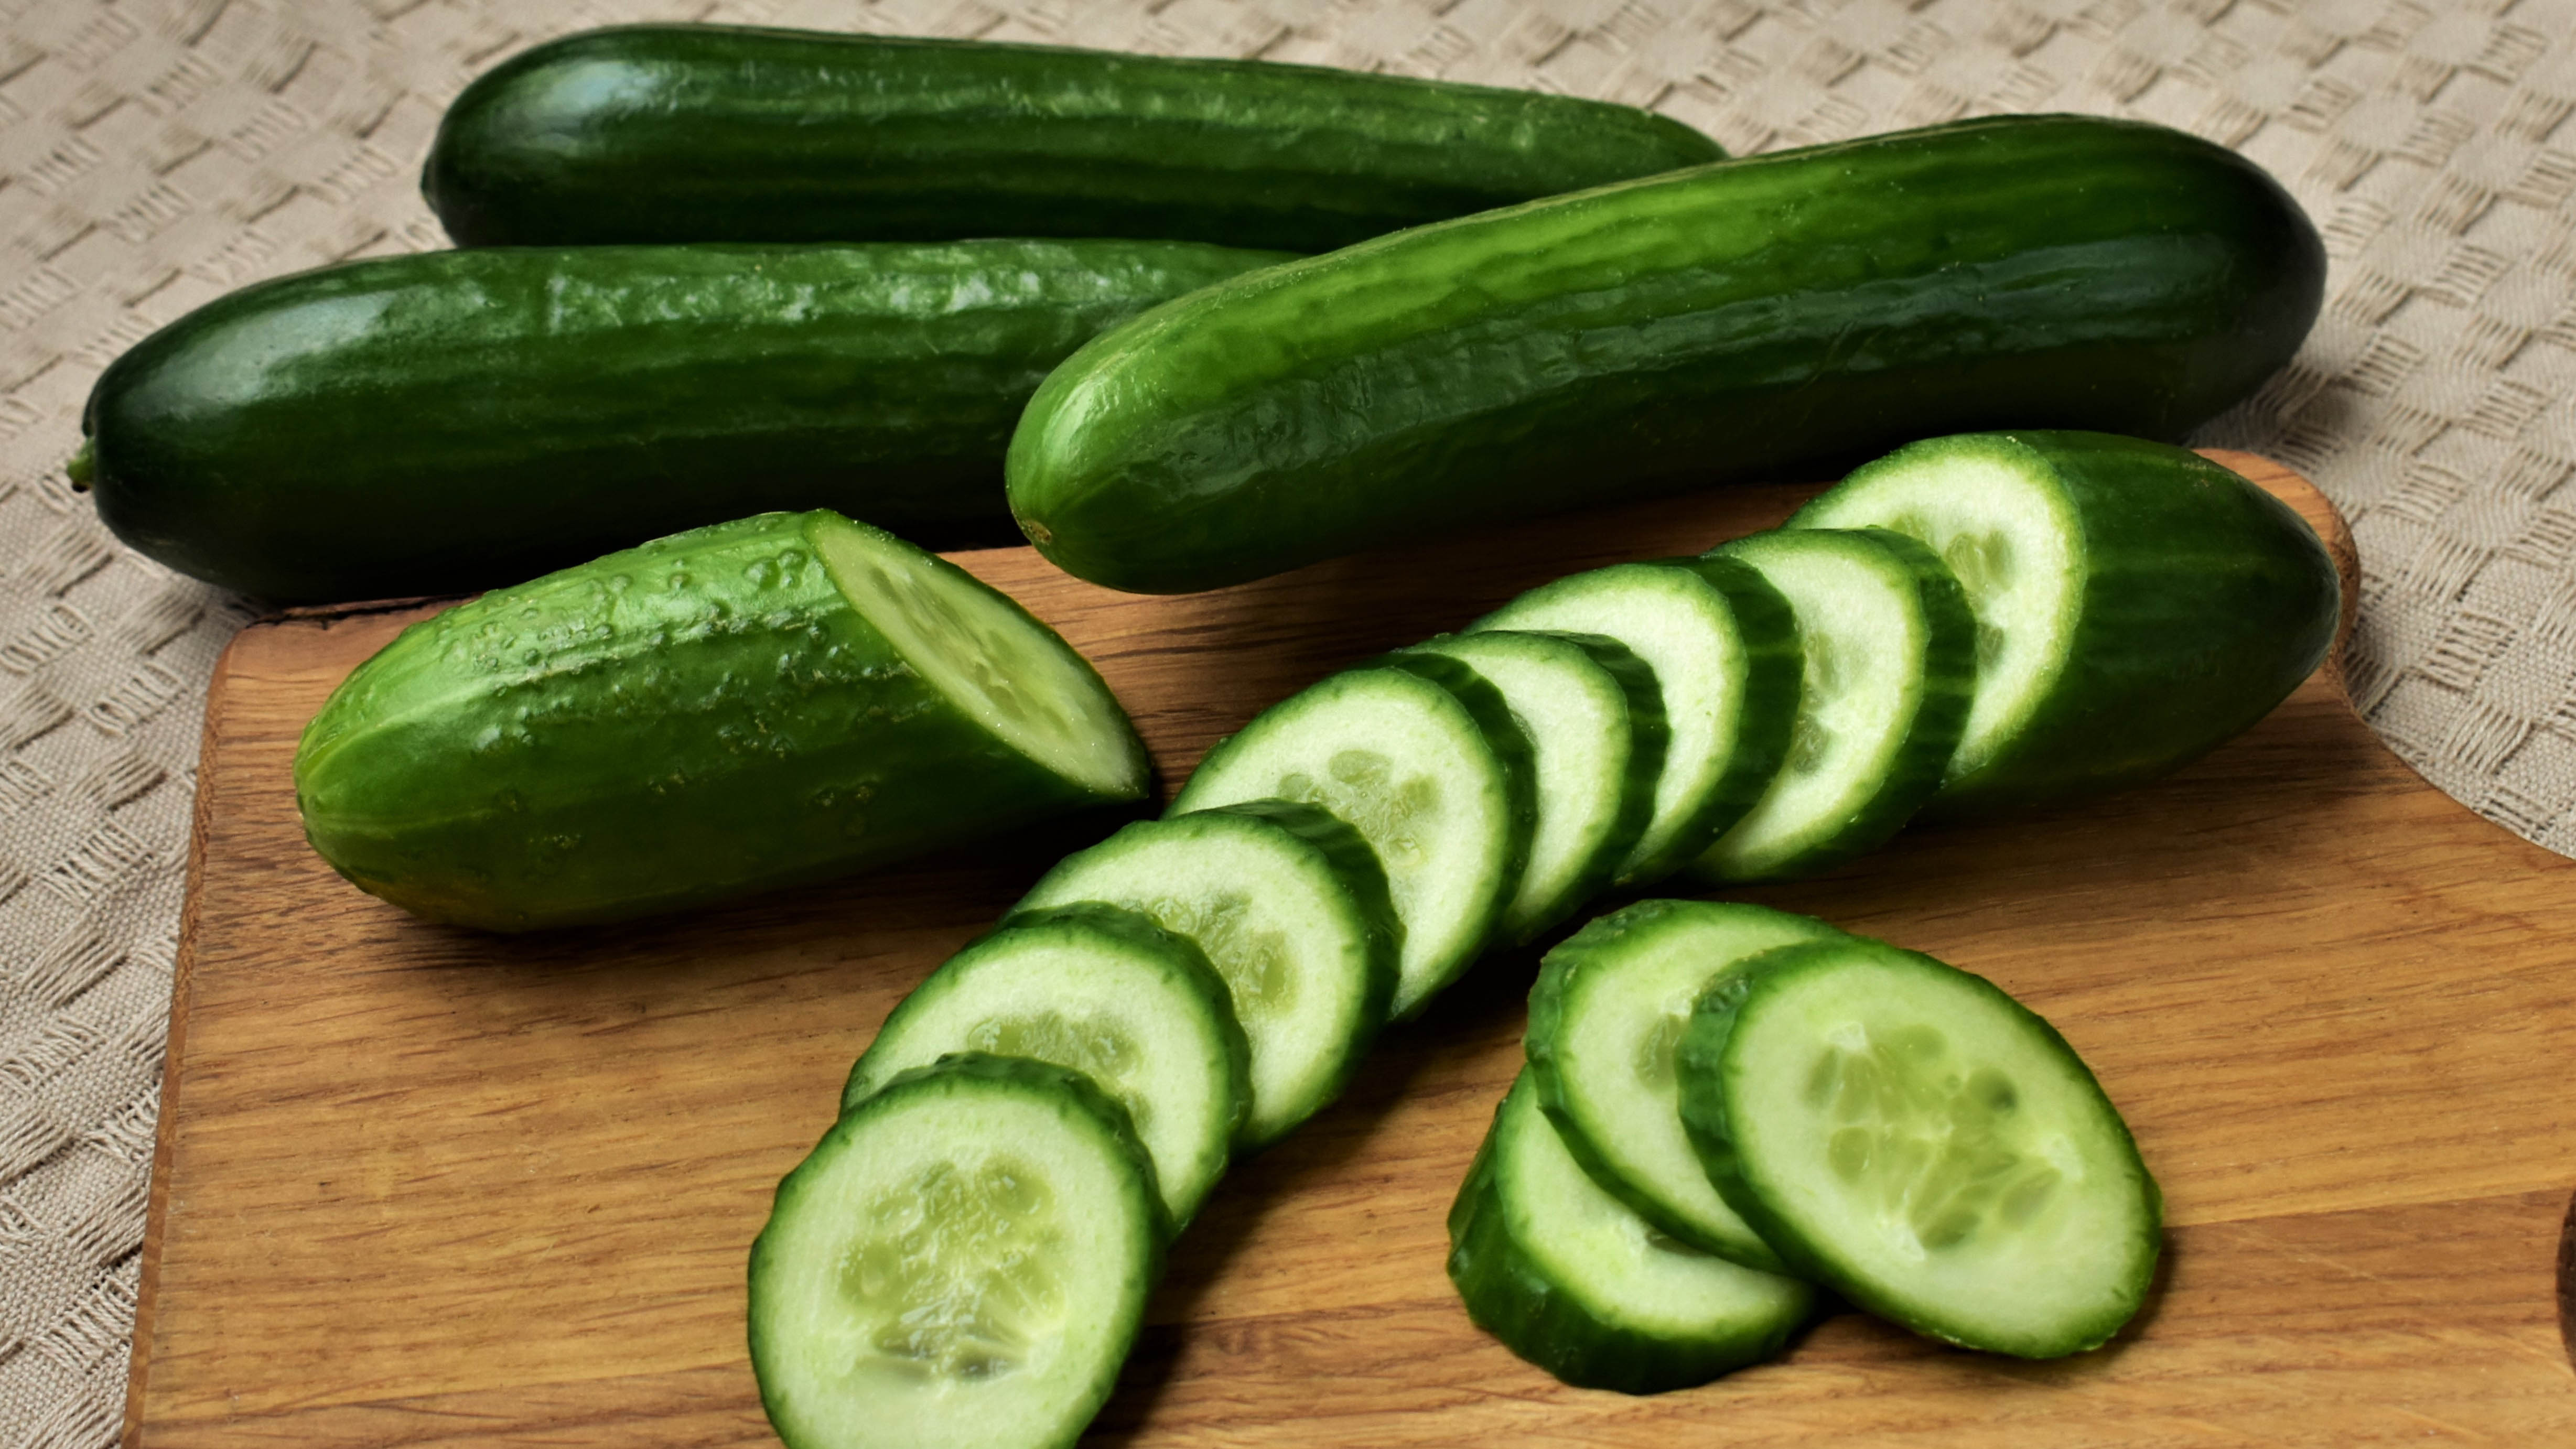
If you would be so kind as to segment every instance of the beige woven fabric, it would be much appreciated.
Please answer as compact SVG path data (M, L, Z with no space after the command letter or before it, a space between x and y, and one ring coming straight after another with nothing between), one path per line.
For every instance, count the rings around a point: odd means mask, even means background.
M85 392L106 360L153 328L237 284L354 255L440 246L413 181L440 107L477 70L544 35L620 19L681 18L1058 42L1169 53L1249 55L1534 87L1656 106L1747 152L2003 110L2070 109L2153 118L2241 148L2286 180L2325 230L2334 261L2329 310L2299 362L2207 438L2268 452L2310 473L2355 519L2367 570L2355 690L2382 735L2444 788L2516 832L2576 851L2576 493L2562 488L2576 466L2576 0L1913 0L1187 0L1003 3L963 0L504 3L488 0L0 0L0 1092L0 1446L105 1444L120 1412L204 680L246 609L121 550L59 476Z

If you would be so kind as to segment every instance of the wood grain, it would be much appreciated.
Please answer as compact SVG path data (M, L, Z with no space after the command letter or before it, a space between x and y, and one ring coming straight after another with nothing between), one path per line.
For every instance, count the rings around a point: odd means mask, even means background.
M2170 781L2092 806L2006 824L1925 828L1827 878L1743 894L1919 948L1994 978L2058 1024L2120 1103L2169 1196L2169 1266L2147 1313L2108 1350L2045 1366L1943 1350L1849 1313L1824 1322L1781 1362L1651 1400L1563 1388L1469 1326L1443 1276L1445 1209L1513 1067L1533 954L1491 958L1414 1027L1390 1034L1346 1098L1280 1147L1238 1167L1182 1243L1097 1441L1131 1445L1794 1444L2576 1442L2576 1380L2558 1337L2557 1244L2576 1148L2565 1075L2576 1054L2576 867L2481 820L2413 776L2352 716L2329 669L2256 729ZM132 1444L768 1444L742 1346L742 1265L775 1183L829 1123L845 1068L901 994L999 914L1072 840L1048 831L871 878L667 922L512 940L425 926L343 884L301 845L288 771L297 732L340 676L423 610L302 617L245 630L212 690L126 1440ZM961 555L1096 659L1175 782L1217 736L1325 671L1462 622L1532 583L1595 563L1689 551L1779 520L1812 489L1708 494L1328 565L1214 594L1157 600L1092 590L1018 550ZM2307 485L2258 459L2223 457L2301 506L2350 559L2339 521Z

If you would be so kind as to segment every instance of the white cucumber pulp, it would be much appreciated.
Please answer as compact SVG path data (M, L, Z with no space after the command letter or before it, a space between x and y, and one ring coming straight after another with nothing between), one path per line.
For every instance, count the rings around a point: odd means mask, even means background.
M966 1055L902 1076L842 1118L784 1181L749 1261L749 1346L766 1413L788 1449L1060 1449L1073 1444L1111 1392L1160 1268L1164 1228L1148 1162L1117 1107L1074 1072L1025 1061Z
M1673 1056L1696 1002L1709 986L1748 958L1790 943L1838 937L1843 933L1818 920L1749 904L1649 900L1597 918L1548 953L1533 991L1526 1045L1532 1086L1572 1152L1598 1182L1665 1233L1701 1249L1753 1267L1786 1272L1782 1259L1715 1190L1679 1119Z
M1529 855L1518 890L1504 908L1500 933L1511 942L1527 941L1557 923L1606 885L1651 818L1665 744L1661 692L1650 669L1623 645L1605 636L1491 631L1441 637L1417 648L1463 661L1497 688L1531 744L1536 813Z
M1577 574L1531 590L1469 627L1470 633L1492 630L1577 632L1609 636L1649 666L1660 688L1668 743L1647 825L1613 873L1618 884L1637 884L1656 878L1697 854L1740 815L1778 764L1797 684L1794 633L1787 608L1757 575L1700 559L1614 565Z
M1019 915L950 958L898 1005L852 1069L843 1092L844 1111L864 1101L894 1076L952 1053L975 1052L1042 1061L1079 1071L1123 1107L1154 1162L1166 1210L1175 1227L1186 1223L1224 1170L1247 1099L1248 1050L1222 981L1195 945L1137 914L1098 903Z
M1020 913L1090 900L1125 907L1196 943L1226 984L1249 1046L1249 1104L1240 1136L1245 1147L1265 1146L1337 1096L1385 1020L1395 986L1398 929L1382 870L1356 831L1316 806L1277 801L1258 801L1126 826L1110 839L1061 861L1015 908Z
M1472 1318L1516 1353L1572 1384L1646 1394L1692 1385L1775 1355L1814 1309L1814 1290L1802 1281L1745 1267L1687 1246L1659 1232L1591 1179L1564 1147L1524 1074L1507 1094L1450 1216L1450 1274Z
M2124 1123L2088 1069L2058 1033L1985 979L1881 942L1850 938L1786 946L1756 959L1704 999L1686 1035L1681 1059L1684 1120L1722 1192L1790 1262L1880 1315L1950 1342L2029 1357L2053 1357L2101 1345L2133 1315L2148 1289L2160 1248L2161 1200Z
M1802 685L1786 758L1758 802L1695 863L1695 873L1716 881L1777 879L1815 870L1882 844L1937 787L1966 714L1974 682L1974 624L1956 583L1922 544L1881 530L1808 530L1759 533L1722 546L1724 553L1760 571L1788 600L1796 618L1803 661Z
M1170 807L1172 815L1259 799L1284 799L1317 805L1354 827L1378 857L1402 931L1392 1018L1408 1020L1475 958L1516 885L1529 838L1527 782L1496 746L1503 731L1525 760L1526 748L1490 686L1477 682L1487 699L1480 709L1454 689L1403 667L1372 667L1337 673L1264 712L1208 754Z

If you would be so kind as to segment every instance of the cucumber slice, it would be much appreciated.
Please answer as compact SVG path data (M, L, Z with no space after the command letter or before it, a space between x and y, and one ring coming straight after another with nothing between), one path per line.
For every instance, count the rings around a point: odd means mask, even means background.
M771 1216L752 1249L749 1268L749 1349L767 1415L788 1449L1059 1449L1073 1444L1111 1392L1160 1269L1166 1232L1151 1162L1120 1108L1077 1072L1027 1060L965 1054L899 1075L836 1122L809 1156L780 1183Z
M1810 531L1755 534L1721 546L1724 553L1757 569L1789 600L1797 619L1803 659L1803 684L1788 758L1757 803L1692 866L1695 876L1717 882L1780 879L1810 873L1876 847L1894 834L1937 787L1967 713L1975 676L1975 624L1957 582L1930 549L1907 537L1878 530Z
M1648 826L1613 874L1620 885L1640 884L1660 877L1700 853L1750 808L1778 769L1787 749L1799 683L1796 626L1787 604L1760 575L1727 559L1699 558L1616 565L1577 574L1534 589L1472 625L1469 630L1562 631L1598 634L1618 640L1649 666L1659 684L1668 731L1668 746Z
M1667 739L1661 692L1651 669L1625 646L1603 635L1527 633L1500 630L1440 637L1417 649L1459 660L1497 687L1531 747L1536 814L1528 863L1500 921L1500 936L1515 944L1528 941L1562 920L1606 885L1650 821Z
M1196 943L1225 982L1249 1046L1249 1101L1239 1140L1246 1149L1275 1141L1339 1094L1385 1020L1397 978L1398 926L1383 871L1365 841L1348 825L1316 806L1279 801L1256 801L1128 826L1102 843L1061 861L1014 909L1020 913L1089 900L1125 907Z
M2136 1312L2149 1286L2160 1249L2161 1197L2123 1121L2090 1072L2053 1028L1985 979L1881 942L1846 937L1780 947L1724 978L1699 1002L1677 1058L1682 1119L1721 1193L1792 1265L1881 1316L1948 1342L2038 1359L2100 1346Z
M1453 660L1408 655L1333 675L1271 708L1208 753L1169 810L1174 816L1255 799L1278 798L1316 804L1355 827L1383 867L1403 933L1391 1017L1409 1020L1474 960L1514 890L1527 855L1532 819L1527 772L1528 747L1493 687Z
M1648 900L1597 918L1548 953L1532 990L1525 1046L1532 1089L1573 1156L1599 1184L1660 1231L1691 1246L1758 1269L1789 1271L1781 1258L1716 1191L1679 1120L1672 1055L1700 995L1741 961L1785 944L1842 935L1821 921L1749 904Z
M1223 1171L1247 1100L1248 1047L1231 1011L1226 986L1193 943L1132 912L1096 903L1018 915L951 957L896 1007L848 1075L842 1110L851 1111L900 1073L954 1052L975 1051L1047 1061L1082 1072L1120 1104L1153 1157L1166 1211L1175 1228L1186 1224Z
M2097 433L2037 431L1962 435L1919 442L1861 468L1792 518L1789 528L1886 528L1924 541L1950 564L1978 621L1976 697L1935 803L1946 810L2038 804L2121 788L2166 773L2255 722L2281 701L2325 658L2340 614L2340 579L2317 537L2288 507L2237 475L2181 447Z
M1570 1384L1642 1394L1695 1385L1775 1355L1814 1310L1815 1294L1807 1283L1741 1266L1667 1238L1598 1186L1570 1156L1540 1109L1526 1072L1507 1094L1449 1215L1449 1273L1472 1319L1520 1356Z

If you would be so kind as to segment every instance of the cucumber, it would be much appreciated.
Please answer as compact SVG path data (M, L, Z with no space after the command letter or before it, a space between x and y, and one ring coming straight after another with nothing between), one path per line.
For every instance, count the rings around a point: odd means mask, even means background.
M1599 1187L1564 1149L1525 1073L1506 1095L1449 1216L1449 1273L1472 1319L1520 1356L1570 1384L1643 1395L1693 1385L1776 1355L1816 1308L1810 1285L1710 1256L1665 1236Z
M313 848L359 887L432 920L511 931L623 919L849 873L1085 806L1143 798L1149 785L1145 752L1116 701L1082 657L1013 602L953 565L875 529L821 511L764 515L673 536L475 600L412 626L348 676L305 730L293 765L298 805Z
M2315 534L2283 503L2231 472L2180 447L2100 433L2030 431L1949 437L1913 444L1859 469L1792 518L1789 528L1883 527L1919 539L1941 554L1959 579L1977 619L1978 682L1963 735L1933 805L1953 813L2055 802L2140 784L2197 757L2266 715L2320 664L2333 639L2341 604L2338 574Z
M1217 588L1344 553L1547 512L1859 459L1922 436L1995 426L2083 427L2172 439L2245 397L2294 353L2321 305L2325 258L2317 233L2279 184L2242 157L2175 130L2096 117L1991 117L1714 164L1417 228L1213 285L1101 334L1050 375L1019 422L1007 463L1012 511L1039 550L1077 577L1132 592Z
M1342 671L1266 710L1207 754L1169 809L1174 816L1250 800L1277 798L1316 804L1353 826L1374 852L1385 873L1402 934L1390 1017L1410 1020L1477 957L1518 884L1533 827L1527 745L1495 688L1454 660L1396 655L1383 665Z
M1695 863L1693 874L1718 882L1786 878L1819 870L1885 843L1938 787L1967 715L1976 678L1976 627L1959 584L1932 550L1910 538L1881 530L1766 532L1721 545L1721 554L1754 567L1789 600L1798 622L1804 669L1792 740L1780 770L1758 802Z
M103 522L137 550L181 572L276 601L307 602L453 593L513 582L671 532L773 509L833 508L936 547L1016 541L1001 488L1001 456L1016 417L1044 375L1089 336L1156 303L1282 256L1162 242L990 242L826 247L657 247L434 253L355 262L254 285L202 306L137 343L99 377L84 417L86 472Z
M1659 686L1668 739L1648 825L1613 871L1618 884L1639 884L1658 878L1702 852L1757 801L1785 758L1801 682L1796 623L1785 599L1755 571L1728 558L1700 558L1615 565L1570 576L1532 590L1470 626L1470 630L1571 630L1613 637L1648 665Z
M1151 1163L1119 1107L1075 1071L1021 1059L964 1054L903 1074L842 1117L782 1183L748 1262L749 1348L765 1411L787 1449L1068 1449L1110 1395L1161 1267L1166 1233Z
M1262 62L1166 58L1034 46L699 25L640 25L575 33L524 52L470 84L442 118L422 179L425 198L460 245L594 244L625 241L934 239L977 236L1156 237L1318 251L1423 222L1719 158L1720 148L1685 125L1632 108L1559 96Z
M1676 1058L1682 1120L1722 1196L1794 1267L1876 1314L1946 1342L2036 1359L2100 1346L2137 1312L2154 1273L2161 1242L2161 1196L2120 1116L2082 1061L2049 1025L1985 979L1879 941L1845 938L1781 946L1723 978L1698 1002Z
M1226 984L1194 943L1133 912L1094 902L1018 914L953 956L898 1004L849 1073L842 1093L843 1111L851 1110L902 1073L960 1051L1029 1058L1077 1070L1118 1102L1153 1159L1166 1213L1175 1230L1188 1222L1229 1162L1231 1144L1249 1103L1247 1042L1228 1001Z
M1572 1155L1595 1181L1659 1231L1700 1250L1772 1272L1787 1271L1779 1255L1718 1194L1680 1124L1673 1052L1699 998L1712 981L1751 957L1792 942L1832 938L1842 934L1821 921L1749 904L1648 899L1595 919L1547 954L1531 992L1526 1047L1530 1088Z
M1618 641L1601 635L1486 631L1441 637L1417 648L1459 660L1497 687L1530 746L1536 813L1528 862L1498 925L1507 942L1523 943L1550 929L1605 886L1651 820L1668 737L1661 692L1652 669Z
M1400 931L1383 871L1366 841L1350 826L1316 806L1264 799L1126 826L1106 841L1062 860L1014 909L1014 915L1080 901L1105 902L1138 912L1196 944L1223 980L1249 1049L1248 1103L1238 1140L1246 1150L1271 1143L1338 1096L1386 1019L1395 988Z

